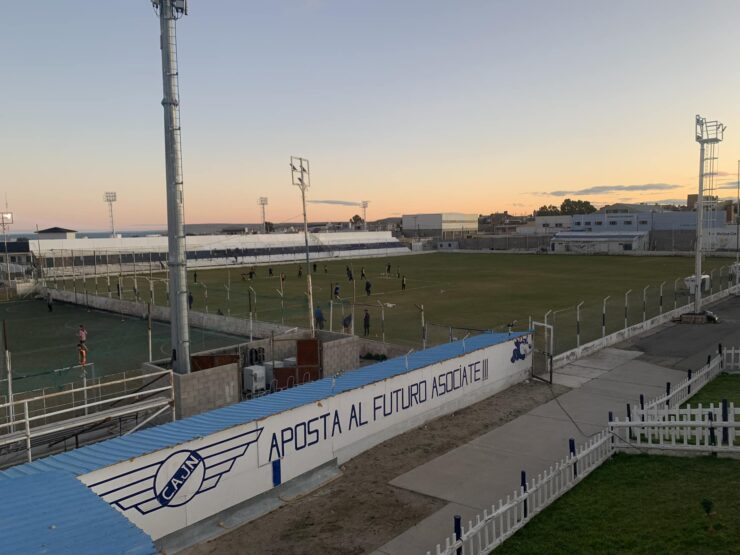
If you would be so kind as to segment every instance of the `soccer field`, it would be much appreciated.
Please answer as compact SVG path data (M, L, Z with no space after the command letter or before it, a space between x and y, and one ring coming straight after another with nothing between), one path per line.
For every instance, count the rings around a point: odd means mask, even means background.
M530 316L536 321L543 321L545 312L552 310L547 322L555 324L556 353L576 346L576 305L581 302L581 343L601 336L603 298L607 297L607 334L623 327L625 318L625 292L629 289L627 319L631 325L643 318L643 288L648 286L644 311L647 318L660 312L660 285L663 281L663 309L668 310L687 301L683 278L693 273L693 259L688 257L570 256L469 253L432 253L397 257L318 262L313 279L315 304L321 306L328 330L331 311L333 330L341 330L341 321L355 303L355 332L362 335L362 317L366 308L371 318L370 337L381 339L381 302L384 307L386 340L416 348L421 346L421 315L418 307L423 305L429 345L449 340L451 325L454 337L464 337L464 328L505 330L508 322L518 321L516 329L526 328ZM306 267L303 263L303 277L298 277L298 264L272 265L273 276L269 278L267 266L258 266L253 281L248 278L248 268L203 269L189 272L189 286L194 298L193 310L218 312L247 319L250 305L256 319L307 327ZM720 287L720 265L723 288L727 286L729 260L711 259L705 262L705 273L713 272L715 292ZM84 286L78 277L77 288L108 295L105 277L98 275L97 285L88 277ZM154 275L155 303L167 304L165 286L161 275ZM126 275L122 280L124 298L134 298L134 278ZM146 301L149 297L149 284L141 277L137 277L139 299ZM341 302L330 303L334 284L339 284ZM371 295L367 295L361 273L363 268L372 285ZM356 281L349 282L345 271L349 265ZM399 275L407 277L407 289L402 291ZM281 298L280 272L286 275ZM116 295L116 276L111 282L112 294ZM391 276L385 276L386 264L391 264ZM69 279L64 285L68 290L74 286Z
M62 303L55 303L51 314L43 301L17 301L0 304L0 316L6 321L8 342L14 376L13 385L16 392L63 384L80 379L79 369L61 370L78 364L77 343L77 331L80 324L84 324L89 332L87 343L89 349L88 362L93 364L96 377L135 369L148 359L147 324L144 319L126 317L94 310L88 311L84 307ZM246 339L197 329L191 329L192 352L238 343ZM170 337L169 324L154 322L152 332L153 359L170 358ZM4 393L6 385L0 385L0 393ZM88 377L92 377L92 368L88 373ZM2 378L6 378L4 368Z

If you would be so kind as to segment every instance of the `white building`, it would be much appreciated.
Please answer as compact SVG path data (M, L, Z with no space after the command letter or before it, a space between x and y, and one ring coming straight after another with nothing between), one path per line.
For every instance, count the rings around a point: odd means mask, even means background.
M75 239L76 235L76 231L59 227L53 227L37 231L39 239L46 239L50 240L63 239Z
M603 232L586 232L572 231L558 233L552 238L550 243L552 252L570 252L584 254L618 254L627 251L638 251L647 250L649 245L649 232L645 231Z
M424 214L402 215L402 229L405 236L432 236L445 238L458 237L478 231L478 214L450 213L434 213L432 214Z
M526 235L540 235L553 234L562 231L567 231L572 229L573 221L573 216L567 215L556 215L552 216L535 216L535 220L524 225L517 226L516 233Z

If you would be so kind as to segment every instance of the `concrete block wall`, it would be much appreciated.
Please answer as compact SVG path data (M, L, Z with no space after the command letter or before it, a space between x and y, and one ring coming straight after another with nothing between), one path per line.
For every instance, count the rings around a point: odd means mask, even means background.
M322 357L323 373L324 377L333 376L341 372L354 369L359 366L359 355L360 339L355 336L347 336L343 338L327 341L322 344Z
M175 374L174 379L176 407L176 415L178 419L185 418L199 413L235 403L241 401L240 371L236 363L226 365L196 372L185 375Z

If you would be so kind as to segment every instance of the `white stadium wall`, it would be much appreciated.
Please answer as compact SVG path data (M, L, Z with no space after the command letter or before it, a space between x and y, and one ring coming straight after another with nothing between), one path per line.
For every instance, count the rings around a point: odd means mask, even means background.
M529 377L531 370L531 357L527 354L532 336L524 335L372 383L254 421L84 474L79 479L154 539L164 538L202 520L249 501L279 485L329 463L338 465L387 439L420 425L429 420L477 402Z

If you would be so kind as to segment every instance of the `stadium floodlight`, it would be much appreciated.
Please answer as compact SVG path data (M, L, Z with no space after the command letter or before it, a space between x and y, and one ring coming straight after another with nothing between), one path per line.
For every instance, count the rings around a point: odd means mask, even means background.
M0 212L0 226L2 227L4 246L4 253L6 265L7 281L6 288L6 300L10 299L9 287L11 280L11 276L10 257L8 252L7 233L7 229L13 222L13 213L8 211L7 210L7 196L6 199L6 212Z
M184 195L181 151L181 138L176 29L176 20L187 14L187 0L151 0L160 21L160 43L162 64L163 98L161 102L164 114L168 238L169 299L170 303L172 365L174 370L182 375L190 372L190 346L188 320L187 287L187 269L184 224Z
M710 199L709 205L710 209L714 207L716 216L716 202L713 193L713 179L716 174L716 166L717 158L716 151L718 143L722 141L726 126L715 120L709 121L697 114L695 120L695 140L700 144L700 168L697 201L696 200L697 222L696 227L697 231L695 251L694 296L694 313L698 315L701 311L702 261L702 254L704 230L705 192ZM713 228L716 224L712 218L707 224ZM705 152L709 146L709 153Z
M306 263L307 289L309 317L309 323L312 337L315 337L315 330L313 305L312 276L310 261L306 206L305 190L310 187L310 168L308 160L300 157L291 156L290 163L291 170L292 184L301 190L302 205L304 225Z
M261 207L262 216L263 232L267 234L266 215L266 207L268 204L268 197L259 197L258 203Z
M360 204L363 214L363 218L364 230L367 231L367 210L369 202L370 201L364 200L360 202Z
M109 216L111 232L111 237L115 237L114 213L113 212L113 203L117 201L117 196L116 192L105 192L103 200L108 204L109 210Z

